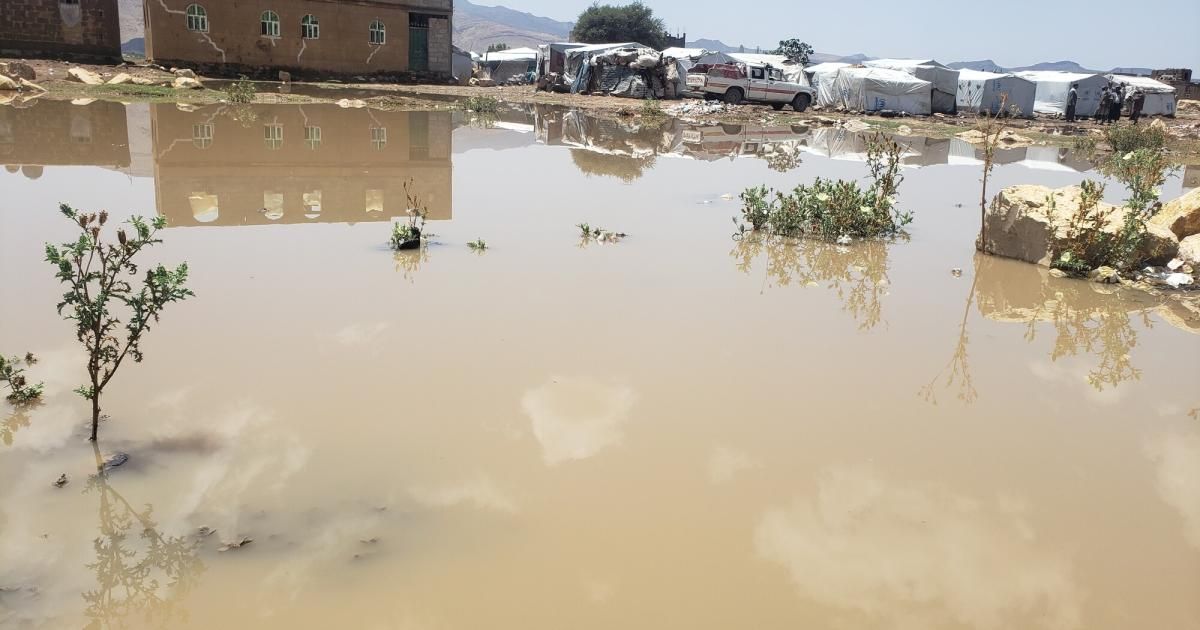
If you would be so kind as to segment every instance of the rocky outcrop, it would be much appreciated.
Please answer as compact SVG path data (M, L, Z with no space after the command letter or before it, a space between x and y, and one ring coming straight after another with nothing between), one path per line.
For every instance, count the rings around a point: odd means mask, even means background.
M82 83L86 85L100 85L105 82L98 74L82 68L74 67L67 70L70 80Z
M1196 234L1183 239L1180 243L1177 256L1179 260L1183 262L1185 266L1190 266L1196 272L1200 272L1200 234Z
M996 197L985 215L985 230L978 244L980 250L989 254L1026 261L1048 267L1052 263L1056 241L1066 237L1071 216L1081 203L1082 191L1077 185L1056 190L1036 185L1019 185L1004 189ZM1174 258L1179 241L1171 231L1159 225L1148 224L1146 237L1138 254L1139 262L1161 265ZM1108 220L1103 230L1114 235L1121 229L1126 213L1125 209L1101 202L1098 209L1107 214Z
M4 75L16 81L23 79L30 81L36 80L36 73L32 67L25 63L17 61L8 61L10 62L0 63L0 74Z
M1200 234L1200 188L1196 188L1184 195L1164 205L1162 209L1150 220L1150 224L1159 226L1170 230L1181 240L1194 235Z

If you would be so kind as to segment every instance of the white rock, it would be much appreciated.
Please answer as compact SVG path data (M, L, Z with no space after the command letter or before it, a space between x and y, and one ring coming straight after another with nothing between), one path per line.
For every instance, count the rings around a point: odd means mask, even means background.
M97 74L88 70L77 67L73 67L68 70L69 79L73 81L83 83L87 85L100 85L104 83L103 79Z
M194 79L198 78L195 73L195 72L190 69L184 68L180 69L176 68L178 69L173 69L173 73L178 77Z
M107 81L107 84L112 85L119 85L131 82L132 80L132 76L126 73L119 73Z
M4 75L0 75L0 90L15 91L19 89L19 83L16 81Z
M194 78L182 77L183 76L177 78L173 81L172 86L175 89L202 89L203 85L199 81Z

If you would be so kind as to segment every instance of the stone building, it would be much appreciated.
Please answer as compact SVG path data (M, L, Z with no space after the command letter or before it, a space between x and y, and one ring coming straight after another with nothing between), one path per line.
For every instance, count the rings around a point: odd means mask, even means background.
M430 221L452 218L452 112L388 112L341 108L330 105L277 105L253 107L253 116L239 120L230 115L219 115L217 106L187 112L172 105L154 104L150 110L155 160L154 172L157 209L173 228L308 223L382 222L409 216L407 192L412 192L427 209Z
M1200 83L1192 82L1192 70L1187 68L1173 68L1171 69L1161 69L1152 71L1151 78L1176 88L1176 99L1186 99L1195 100L1200 99Z
M118 5L118 0L0 0L0 56L27 57L69 57L107 61L119 61L121 57L121 44Z
M186 66L223 74L261 74L284 70L302 75L322 74L355 75L408 73L449 76L451 72L451 40L452 0L242 0L154 0L145 3L146 57L161 64Z

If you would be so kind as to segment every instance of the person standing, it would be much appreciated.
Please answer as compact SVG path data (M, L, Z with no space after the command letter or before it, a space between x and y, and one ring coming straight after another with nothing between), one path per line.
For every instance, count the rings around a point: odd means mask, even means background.
M1109 118L1110 122L1115 123L1119 121L1122 109L1124 104L1125 90L1124 85L1118 85L1113 92L1113 102L1110 111Z
M1066 112L1066 116L1065 118L1067 122L1075 122L1076 118L1076 110L1078 99L1078 92L1077 90L1078 84L1071 84L1067 97Z
M1101 125L1106 124L1110 113L1112 97L1109 87L1105 86L1101 91L1099 99L1099 103L1095 112L1094 120Z
M1141 116L1145 101L1145 94L1143 90L1137 89L1133 94L1130 117L1135 126Z

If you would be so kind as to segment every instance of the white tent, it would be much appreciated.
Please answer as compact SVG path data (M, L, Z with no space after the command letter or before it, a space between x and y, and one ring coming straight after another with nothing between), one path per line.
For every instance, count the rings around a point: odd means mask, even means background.
M1039 114L1056 115L1065 115L1067 96L1071 84L1077 84L1077 94L1076 115L1085 117L1093 116L1098 108L1101 90L1108 85L1108 80L1097 74L1085 74L1054 71L1025 71L1016 74L1036 84L1034 112Z
M931 102L932 84L904 72L882 68L869 68L847 67L839 70L833 86L832 107L841 107L853 111L876 111L889 110L918 115L931 115Z
M1127 100L1134 89L1140 89L1145 95L1145 100L1142 111L1143 115L1157 115L1174 116L1176 111L1176 92L1175 88L1150 78L1111 74L1106 77L1112 84L1123 84L1126 88L1125 92Z
M804 72L808 84L817 91L815 104L825 107L835 107L834 88L834 83L839 70L850 65L846 63L828 62L805 67Z
M957 96L957 104L960 111L997 113L1002 95L1007 95L1006 110L1010 111L1015 106L1019 111L1019 116L1032 117L1034 113L1036 86L1033 82L1012 74L999 74L965 69L960 71Z
M748 53L730 53L729 56L741 63L756 65L769 65L781 71L785 80L792 82L805 83L803 75L804 68L799 64L791 62L783 55Z
M690 71L694 66L703 64L710 65L732 63L736 60L728 54L696 48L685 48L673 47L661 51L664 57L676 59L682 65L686 71Z
M932 84L931 107L933 112L950 114L955 113L957 100L959 72L931 59L879 59L864 61L865 66L877 68L883 68L905 72Z

